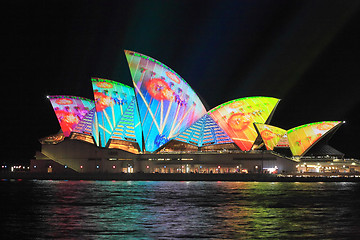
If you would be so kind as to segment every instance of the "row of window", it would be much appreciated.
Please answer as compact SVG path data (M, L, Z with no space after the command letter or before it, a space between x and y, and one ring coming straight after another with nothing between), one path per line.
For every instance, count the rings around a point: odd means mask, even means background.
M100 169L100 165L96 165L96 169ZM52 169L53 168L50 164L48 167L48 169ZM85 167L82 165L80 165L80 169L82 169ZM66 165L64 165L64 168L66 169L69 167ZM34 165L33 168L36 169L37 167L37 165ZM113 165L112 168L115 169L116 167L116 165ZM132 168L132 166L127 166L130 168Z

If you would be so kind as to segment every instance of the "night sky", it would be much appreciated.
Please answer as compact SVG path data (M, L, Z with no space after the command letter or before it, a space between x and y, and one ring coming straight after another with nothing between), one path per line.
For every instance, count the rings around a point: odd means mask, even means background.
M330 145L345 153L347 157L360 158L360 150L358 140L360 136L360 70L360 26L360 1L291 1L287 0L211 1L75 1L53 0L35 1L13 1L2 5L2 56L6 63L3 68L2 95L3 105L1 134L6 141L1 144L1 160L8 162L25 162L41 147L37 139L59 131L60 127L46 95L75 95L93 99L90 77L106 78L132 86L131 77L123 50L127 49L139 52L159 60L181 75L198 94L208 110L229 100L249 96L268 96L282 99L273 117L271 124L286 129L312 122L330 120L343 120L347 122L339 129L330 141Z

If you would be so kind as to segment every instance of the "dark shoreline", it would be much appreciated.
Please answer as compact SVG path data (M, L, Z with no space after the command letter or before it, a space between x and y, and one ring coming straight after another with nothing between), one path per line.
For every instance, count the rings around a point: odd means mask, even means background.
M64 173L60 174L50 173L12 172L0 173L0 179L3 181L11 179L20 180L102 180L106 181L110 180L125 181L246 181L269 182L360 182L360 177L353 175L329 175L327 176L311 174L307 175L299 175L299 174L291 176L263 174L191 174L177 174L137 173L128 174L124 173L70 173L72 174Z

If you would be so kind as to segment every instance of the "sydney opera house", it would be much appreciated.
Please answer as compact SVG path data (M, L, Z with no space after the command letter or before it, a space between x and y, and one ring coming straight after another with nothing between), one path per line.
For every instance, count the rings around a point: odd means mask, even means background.
M128 86L118 82L100 78L91 78L94 100L80 97L54 95L48 97L59 123L61 130L56 134L41 139L41 150L31 162L31 172L62 172L66 171L100 173L131 173L135 172L156 173L289 173L299 171L350 171L355 162L348 164L344 159L344 155L328 145L329 139L343 123L342 121L326 121L306 124L287 130L271 125L271 119L280 100L276 98L260 96L239 98L222 104L208 111L195 92L181 76L162 63L152 58L136 52L126 50L125 52L132 78L133 86Z

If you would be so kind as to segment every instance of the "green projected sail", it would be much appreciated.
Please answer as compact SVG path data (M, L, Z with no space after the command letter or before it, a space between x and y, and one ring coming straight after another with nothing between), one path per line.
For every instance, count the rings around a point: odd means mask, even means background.
M136 95L142 126L146 151L154 152L171 139L183 131L205 114L206 110L199 98L189 85L174 71L160 62L150 57L131 51L125 51L135 89Z
M319 122L307 124L293 128L287 131L288 138L291 151L294 156L302 156L319 140L342 123L341 121L322 121L324 122Z
M209 114L228 135L240 148L241 150L246 151L251 150L252 146L258 135L253 124L254 123L266 123L279 101L279 99L268 97L248 97L234 100L225 103L209 111Z
M275 146L276 147L280 140L287 132L286 130L273 126L266 124L258 123L254 123L254 125L261 137L265 145L267 150L273 150Z
M119 120L135 95L133 88L123 84L113 81L105 79L97 78L92 78L92 87L93 87L95 103L97 119L97 128L99 135L100 146L105 147L113 132ZM97 138L94 139L97 141Z

